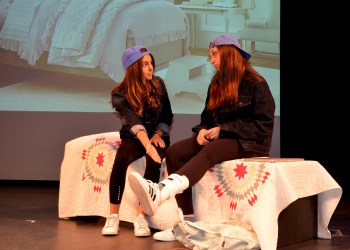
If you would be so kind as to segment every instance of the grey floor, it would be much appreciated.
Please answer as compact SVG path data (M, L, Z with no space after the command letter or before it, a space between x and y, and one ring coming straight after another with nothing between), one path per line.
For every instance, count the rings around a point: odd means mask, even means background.
M55 181L12 181L0 180L0 250L34 249L38 250L47 249L131 249L165 250L186 249L182 244L176 241L172 242L160 242L155 240L151 237L138 238L134 236L131 224L127 223L121 223L120 232L118 236L102 236L100 233L106 219L98 217L82 217L67 219L58 219L58 204L59 182ZM347 197L343 197L331 219L329 226L332 236L332 240L318 239L311 240L300 243L279 248L285 250L304 249L311 250L320 249L324 250L331 249L350 249L350 199Z

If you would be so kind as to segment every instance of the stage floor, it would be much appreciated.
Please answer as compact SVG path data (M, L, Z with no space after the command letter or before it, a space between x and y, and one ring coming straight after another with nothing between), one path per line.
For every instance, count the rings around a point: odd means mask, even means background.
M0 250L6 250L29 249L43 250L52 249L58 250L63 249L132 249L165 250L186 249L181 243L176 241L170 242L159 242L150 237L139 238L134 236L133 228L130 223L121 223L120 231L118 236L102 236L101 231L106 219L99 217L83 217L67 219L58 219L58 206L59 182L55 181L16 181L0 180ZM306 249L310 250L323 249L331 250L336 249L350 249L350 197L342 197L338 206L330 221L329 228L332 234L332 240L316 239L297 244L287 246L278 248L284 250Z

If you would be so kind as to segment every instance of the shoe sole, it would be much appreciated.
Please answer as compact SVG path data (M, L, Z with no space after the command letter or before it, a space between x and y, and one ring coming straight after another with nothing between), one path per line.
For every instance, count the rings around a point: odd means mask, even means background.
M133 234L137 237L147 237L151 236L151 233L147 234L135 234L137 233Z
M135 172L130 174L128 178L130 186L133 191L136 195L145 214L149 216L153 216L156 210L156 207L154 206L152 200L150 203L148 192L145 192L144 188L142 184L144 178L137 173Z
M107 236L114 236L118 235L118 231L117 233L102 233L102 235Z
M154 239L160 241L167 241L165 242L174 241L178 240L175 238L176 239L173 238L171 239L159 238L156 236L157 237L153 236Z

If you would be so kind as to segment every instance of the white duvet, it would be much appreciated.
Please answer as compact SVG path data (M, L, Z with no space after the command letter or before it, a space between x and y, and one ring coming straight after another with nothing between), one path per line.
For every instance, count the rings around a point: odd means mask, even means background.
M189 43L188 22L186 14L173 4L164 0L81 0L13 0L5 16L5 20L0 32L0 47L8 50L15 51L30 64L34 65L44 51L48 51L48 64L55 64L74 67L94 68L99 67L115 81L120 81L124 74L121 62L121 57L126 46L127 36L131 34L136 44L147 46L155 45L185 38L185 48L184 55L188 54L187 48ZM18 22L16 16L22 16Z
M186 14L176 6L169 2L162 0L154 1L144 1L129 5L117 16L104 48L101 58L100 66L101 70L108 74L114 81L121 81L123 77L124 73L121 60L122 54L126 47L125 38L129 36L134 38L136 44L146 46L156 45L170 41L174 41L180 39L184 39L184 47L183 55L189 54L188 50L189 42L188 20ZM138 17L137 19L129 17Z
M129 4L135 2L135 0L105 0L97 1L93 0L81 2L76 0L72 0L58 20L56 26L53 36L52 43L49 51L48 64L58 64L68 66L94 68L98 66L104 45L114 20L119 12Z
M47 51L50 45L52 34L58 17L63 11L69 2L71 0L43 0L37 5L35 7L29 8L24 7L25 2L31 0L14 0L8 9L5 15L5 20L2 28L0 32L0 46L1 48L17 52L21 58L27 60L29 64L34 65L39 58L43 51ZM21 16L23 12L27 12L27 14L23 14L24 18L22 17L20 22L16 17ZM16 39L16 37L23 37L26 36L26 40ZM25 24L31 24L26 26L27 29L22 28L18 28ZM27 15L29 13L33 13L33 15Z

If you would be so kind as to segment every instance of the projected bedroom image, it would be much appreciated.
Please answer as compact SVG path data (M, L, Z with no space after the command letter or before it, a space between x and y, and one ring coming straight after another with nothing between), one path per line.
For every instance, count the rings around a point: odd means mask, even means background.
M2 77L0 84L0 111L107 112L113 112L109 100L110 92L117 82L123 80L124 72L121 63L121 56L125 48L137 44L144 45L150 49L156 60L156 74L165 80L174 113L183 114L200 114L203 109L206 93L214 69L208 61L207 45L210 40L227 31L241 38L242 45L247 51L252 52L252 64L267 80L276 101L276 115L279 115L280 72L279 67L279 40L269 42L256 40L254 44L244 37L248 30L246 18L267 18L266 9L270 0L258 1L242 8L238 6L226 8L214 5L206 6L206 13L194 14L190 1L183 5L164 0L144 1L54 1L50 0L36 1L9 0L0 2L0 73ZM228 12L232 8L236 8L227 20L211 11L220 8ZM88 6L89 12L84 11ZM168 20L160 23L159 20Z

